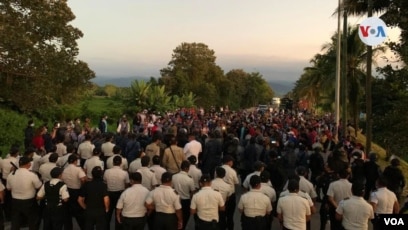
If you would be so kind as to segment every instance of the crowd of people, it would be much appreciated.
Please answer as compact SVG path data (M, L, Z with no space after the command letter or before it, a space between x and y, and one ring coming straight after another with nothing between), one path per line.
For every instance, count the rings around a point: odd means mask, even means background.
M4 228L4 221L11 221L11 229L19 229L23 225L28 225L29 229L38 229L41 223L45 229L74 229L73 218L81 229L110 229L111 219L115 220L115 229L173 229L186 229L190 218L194 220L195 229L233 229L236 225L244 229L271 229L273 221L278 221L282 229L311 229L310 218L316 211L316 202L320 202L320 229L325 229L329 219L331 229L367 229L369 219L375 224L380 214L400 212L399 203L405 183L397 159L393 159L390 165L383 172L376 162L378 156L374 153L366 154L363 147L348 135L339 133L331 115L315 117L305 111L272 110L268 111L209 111L184 109L159 116L145 111L138 113L130 120L125 114L115 123L108 123L108 116L102 116L96 128L92 127L90 119L85 119L83 124L79 118L55 123L50 131L46 125L35 127L33 121L29 121L24 135L24 152L18 144L12 146L7 156L0 161L2 177L0 185L0 198L1 202L0 229ZM234 223L235 211L241 212L241 223Z

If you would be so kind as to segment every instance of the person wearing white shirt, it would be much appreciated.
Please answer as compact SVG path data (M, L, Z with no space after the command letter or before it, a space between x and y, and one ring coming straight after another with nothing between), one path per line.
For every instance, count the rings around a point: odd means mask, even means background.
M283 229L287 229L306 230L306 221L310 220L311 214L310 208L307 200L298 195L299 189L299 181L295 179L291 179L288 184L289 195L282 197L278 200L277 208L277 212L279 221L283 224Z
M351 190L352 184L348 181L349 173L347 170L340 170L339 175L340 179L336 181L330 183L329 187L327 191L327 195L329 206L329 212L330 222L331 226L341 226L341 222L336 219L336 215L335 215L337 207L340 201L343 200L352 196Z
M146 218L147 210L145 205L145 201L149 193L148 189L141 185L142 177L140 173L136 172L129 175L131 187L127 188L121 195L116 205L116 221L122 224L124 229L144 229L146 222Z
M161 178L162 174L166 172L166 169L160 166L160 156L153 156L152 163L153 161L153 164L150 168L151 171L154 172L156 179L157 183L160 184L161 184Z
M103 155L102 156L103 159L106 159L114 154L113 152L113 148L115 145L113 142L112 144L113 136L111 133L107 133L105 139L105 144L104 142L101 146L101 150Z
M225 169L221 167L217 167L215 170L217 176L211 183L211 188L212 188L216 191L220 192L224 201L224 203L228 203L227 202L232 193L232 189L230 185L225 182L223 178L224 178L226 173ZM219 225L220 229L226 229L226 216L225 209L219 211Z
M12 200L11 206L12 208L11 229L19 229L22 221L22 217L27 219L28 225L30 229L36 229L38 220L39 219L38 212L38 205L35 199L36 197L36 191L41 187L42 183L39 179L37 175L32 172L28 170L31 166L31 159L24 156L19 159L19 168L14 172L10 174L7 179L7 189L11 190Z
M142 167L136 171L139 172L142 176L142 185L148 189L150 191L154 189L158 184L155 173L151 171L148 167L150 160L149 156L143 156L141 159L141 163Z
M272 210L272 205L269 198L264 194L260 191L261 183L261 178L257 175L253 175L250 180L251 190L248 192L242 195L238 204L238 209L242 215L241 224L243 230L260 229L266 229L267 225L267 216L269 216Z
M190 133L188 137L189 138L189 142L185 145L183 149L183 153L185 154L186 160L189 156L193 155L198 159L199 154L202 152L202 147L201 143L197 141L194 133Z
M123 170L127 170L128 168L128 163L127 159L121 156L121 150L120 146L115 146L114 145L113 150L114 155L110 156L106 161L106 168L109 169L113 167L113 159L115 156L119 156L122 157L122 162L120 166Z
M374 218L374 213L373 208L363 197L365 192L365 188L364 184L358 182L352 183L352 196L343 200L339 202L338 206L336 210L336 219L341 221L343 227L347 230L363 229L366 230L368 229L368 221Z
M218 226L214 224L214 222L219 223L219 211L225 210L225 202L221 194L211 188L211 177L207 174L200 177L200 183L202 187L200 191L195 194L192 198L190 208L191 215L197 214L196 225L196 230L218 230Z
M264 163L260 161L256 161L253 166L253 167L255 171L247 175L247 176L242 184L242 185L246 190L250 190L250 178L254 175L260 176L261 173L264 169Z
M63 142L63 140L59 140L61 141L57 144L56 143L56 148L57 148L55 152L57 153L59 157L61 157L67 153L67 147Z
M59 158L57 153L52 153L49 157L49 162L47 162L41 165L39 169L39 172L41 176L41 179L44 183L50 181L51 179L52 178L50 173L53 168L57 167L56 162L58 161L58 157Z
M377 179L376 184L377 190L371 193L370 197L369 202L372 206L376 217L372 221L374 230L379 230L381 225L379 214L398 214L400 209L398 200L395 194L387 188L387 179L383 176L381 176Z
M90 134L85 134L85 141L82 142L78 147L78 151L77 151L80 157L80 163L81 167L83 167L85 163L86 160L92 157L93 153L94 148L95 150L95 145L91 143L92 137Z
M183 214L183 228L184 230L189 220L190 212L191 197L195 190L194 182L193 180L188 174L189 169L190 165L189 161L184 160L181 164L181 171L178 173L173 175L172 182L174 188L178 193L180 196Z
M114 210L115 210L115 206L121 194L129 183L129 177L128 173L121 168L122 160L121 156L116 155L113 159L113 167L106 170L103 177L104 181L107 185L108 194L110 203L109 208L109 212L108 210L107 215L106 225L110 225L112 215ZM115 218L115 228L119 230L119 223Z
M236 206L235 186L239 184L238 176L237 175L236 171L232 168L234 160L232 156L228 155L227 155L223 157L223 164L221 167L225 168L226 173L224 179L225 182L231 186L231 195L226 204L226 210L227 228L230 229L234 229L234 214Z
M199 168L198 169L196 164L197 160L196 156L192 155L186 159L191 163L188 173L189 176L191 176L194 182L195 188L198 190L200 188L199 181L202 175L202 171Z
M93 151L93 155L91 158L87 159L84 165L84 170L86 174L88 179L90 180L93 178L92 175L92 171L94 167L98 166L102 168L103 171L104 167L104 163L100 158L100 153L101 155L100 149L96 148Z

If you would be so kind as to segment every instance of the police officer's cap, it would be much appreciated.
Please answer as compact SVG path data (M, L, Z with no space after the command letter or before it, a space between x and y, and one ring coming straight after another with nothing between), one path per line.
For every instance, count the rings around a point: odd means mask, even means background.
M52 178L57 178L62 174L63 170L63 169L59 167L55 167L51 170L50 174Z

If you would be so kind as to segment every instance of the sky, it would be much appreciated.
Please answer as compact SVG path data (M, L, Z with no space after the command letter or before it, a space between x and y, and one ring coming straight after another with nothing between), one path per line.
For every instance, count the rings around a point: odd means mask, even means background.
M268 80L296 81L313 56L321 51L321 47L328 42L337 29L337 17L333 15L339 1L334 0L254 0L250 1L240 0L68 0L68 4L77 18L71 23L85 34L78 42L80 51L79 58L89 64L98 77L160 77L160 69L166 67L175 48L183 42L202 42L215 51L216 63L226 72L232 69L241 68L248 72L259 72ZM364 18L357 18L350 21L351 24L356 24Z

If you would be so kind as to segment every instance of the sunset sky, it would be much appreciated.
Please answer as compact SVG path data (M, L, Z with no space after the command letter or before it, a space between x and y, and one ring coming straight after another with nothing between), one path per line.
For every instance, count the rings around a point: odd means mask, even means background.
M299 77L303 68L307 66L310 59L321 50L323 44L330 42L330 38L337 29L337 18L333 13L339 1L333 0L288 0L284 1L270 0L255 0L251 1L237 0L103 0L68 0L68 4L77 18L71 23L84 33L84 37L78 41L80 52L79 58L89 64L99 77L128 77L133 76L156 77L160 76L159 70L165 67L170 60L173 50L183 42L200 42L204 43L214 50L217 57L216 63L225 71L235 68L242 68L249 72L258 71L267 79L296 81ZM350 19L350 24L358 24L364 17Z

